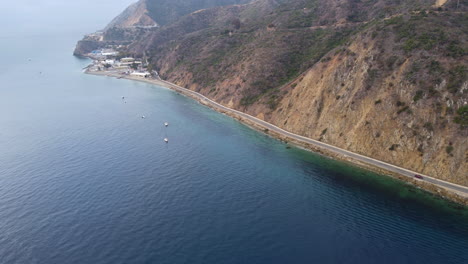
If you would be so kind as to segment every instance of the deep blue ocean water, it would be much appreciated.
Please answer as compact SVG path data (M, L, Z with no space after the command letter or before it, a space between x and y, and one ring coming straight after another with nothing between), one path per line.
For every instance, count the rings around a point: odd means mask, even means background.
M37 24L8 32L0 38L0 125L0 263L468 263L468 214L467 210L391 179L285 145L170 90L132 81L86 75L80 70L90 62L71 56L75 42L86 32L100 28L90 18L83 25L73 18L57 25L49 18ZM98 17L99 10L93 10L87 17ZM162 125L165 120L171 124L167 129ZM68 22L73 30L63 30ZM164 137L171 139L169 145L163 142ZM41 25L48 30L37 32Z

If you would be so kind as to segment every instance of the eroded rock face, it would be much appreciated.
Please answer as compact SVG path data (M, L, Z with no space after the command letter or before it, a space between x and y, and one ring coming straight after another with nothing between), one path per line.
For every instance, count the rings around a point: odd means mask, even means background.
M447 2L449 0L436 0L436 3L435 1L434 7L440 7L444 6Z
M426 98L415 101L415 92L419 85L409 83L404 76L416 58L408 58L387 74L382 73L381 79L370 87L367 87L368 73L375 63L372 57L377 58L379 50L377 42L362 38L349 46L350 53L340 53L331 57L329 61L315 65L297 83L295 87L281 101L277 109L270 114L269 121L290 131L334 145L339 147L445 180L468 186L467 164L468 144L468 132L452 122L453 116L447 114L447 107L442 105L440 111L433 108L445 98ZM458 106L463 106L466 102L467 96L456 97ZM369 41L366 48L362 40Z
M100 48L103 44L98 41L92 40L82 40L77 43L77 44L73 54L76 56L84 56L92 51Z

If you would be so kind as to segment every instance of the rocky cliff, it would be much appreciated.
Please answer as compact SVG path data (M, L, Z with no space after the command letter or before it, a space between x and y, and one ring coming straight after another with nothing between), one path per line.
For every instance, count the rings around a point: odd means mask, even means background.
M458 39L464 29L452 29L463 16L447 16L441 13L429 15L415 14L407 18L396 17L392 20L375 25L350 39L349 43L331 52L320 62L305 72L303 76L295 80L290 91L280 100L274 110L252 107L252 114L265 115L268 120L291 131L313 138L359 153L448 181L468 185L468 134L466 120L467 98L466 60L454 54L450 55L452 44L442 44L448 39ZM405 40L401 35L404 27L410 27L415 24L414 35ZM418 28L418 19L425 20L424 28ZM461 111L465 111L464 124L459 121ZM419 43L412 44L413 37Z
M141 35L127 49L136 56L149 55L152 66L166 79L199 92L225 105L251 114L293 132L441 179L468 186L468 127L467 34L468 26L466 1L411 0L407 1L389 0L364 1L356 0L258 0L249 4L218 7L202 10L183 16L157 30Z

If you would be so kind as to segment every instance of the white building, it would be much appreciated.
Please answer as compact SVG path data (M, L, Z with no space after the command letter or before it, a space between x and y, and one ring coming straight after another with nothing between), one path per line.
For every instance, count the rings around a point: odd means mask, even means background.
M104 56L117 56L118 54L118 52L102 52L101 55Z
M133 72L129 75L137 77L143 77L145 78L150 76L152 75L148 72Z
M123 63L132 63L136 60L135 59L130 57L125 57L127 58L122 58L120 61Z
M118 52L112 49L104 49L101 51L101 55L104 56L117 56L118 54Z

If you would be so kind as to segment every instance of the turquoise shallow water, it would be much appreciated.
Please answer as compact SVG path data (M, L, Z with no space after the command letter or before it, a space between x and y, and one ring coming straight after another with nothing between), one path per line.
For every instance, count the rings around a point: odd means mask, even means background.
M74 43L80 36L73 32L52 31L49 35L21 34L2 38L0 44L0 60L9 62L0 66L0 263L468 263L468 211L385 177L294 148L288 150L285 145L169 90L137 82L85 75L80 70L90 62L70 56ZM162 126L164 121L171 122L167 129ZM163 142L164 137L171 139L169 145Z

